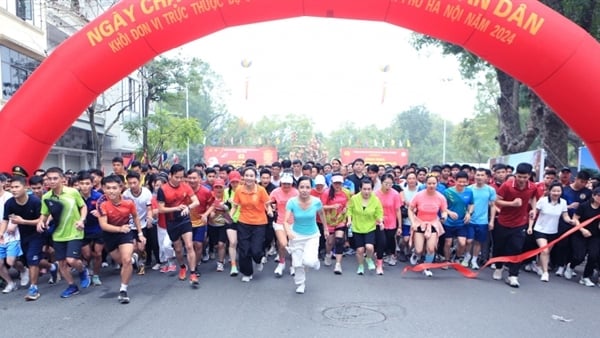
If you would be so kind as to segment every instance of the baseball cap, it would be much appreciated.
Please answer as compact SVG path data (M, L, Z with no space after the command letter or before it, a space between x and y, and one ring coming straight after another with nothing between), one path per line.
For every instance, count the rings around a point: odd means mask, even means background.
M344 179L341 175L333 175L331 179L332 183L343 183Z
M325 177L322 175L317 175L314 181L315 185L326 185Z
M571 169L568 167L563 167L561 170L561 172L567 172L571 173Z
M240 182L241 180L241 174L237 171L231 171L229 175L229 181L232 182Z
M281 176L281 178L280 183L285 184L293 184L293 177L289 174L285 174Z
M214 184L213 182L213 187L220 186L220 187L224 187L225 185L225 183L223 179L215 179Z

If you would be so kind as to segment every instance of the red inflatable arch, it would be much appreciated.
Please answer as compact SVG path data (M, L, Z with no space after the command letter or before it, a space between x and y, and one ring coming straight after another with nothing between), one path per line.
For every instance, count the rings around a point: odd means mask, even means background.
M206 35L228 27L278 19L307 16L371 20L387 22L463 46L533 88L585 142L596 159L600 161L600 134L594 121L600 109L600 94L598 82L600 78L600 44L577 25L535 0L194 0L122 0L57 48L8 102L0 114L0 135L7 135L0 158L0 170L8 170L17 163L32 171L40 165L53 144L99 94L159 54Z

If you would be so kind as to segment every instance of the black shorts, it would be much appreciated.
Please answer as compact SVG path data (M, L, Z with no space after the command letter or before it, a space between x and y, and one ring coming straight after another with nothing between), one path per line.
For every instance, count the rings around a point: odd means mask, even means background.
M229 224L225 224L226 230L233 230L237 231L238 229L238 224L237 222L233 222Z
M353 235L355 243L355 248L358 248L365 247L366 243L367 244L375 245L375 230L372 231L364 234L357 233L353 233Z
M105 246L106 251L109 253L113 251L118 248L121 244L134 244L134 237L135 231L131 231L127 233L119 233L103 232L103 238Z
M54 241L53 245L55 253L55 257L56 261L64 260L67 258L71 258L80 259L81 255L82 240L70 240L72 241L60 242Z
M207 232L208 230L209 243L210 247L214 247L216 245L220 242L225 244L228 240L228 239L226 231L226 226L216 226L208 225L208 227Z
M185 233L190 232L190 234L193 230L191 222L190 223L189 218L187 221L168 223L167 224L167 232L172 242L174 242L180 239Z
M425 233L425 230L420 227L422 226L420 226L414 231L417 233ZM431 228L431 232L433 233L437 233L437 232L436 228L432 226Z
M26 262L28 266L38 266L40 261L42 258L42 254L43 238L41 234L34 234L26 238L22 238L20 243L22 251L26 258Z
M92 245L97 244L104 244L103 235L103 233L95 233L93 234L85 234L83 239L82 246Z
M546 234L541 232L535 231L533 231L533 235L536 240L539 239L545 239L549 242L553 241L554 240L558 237L558 234Z

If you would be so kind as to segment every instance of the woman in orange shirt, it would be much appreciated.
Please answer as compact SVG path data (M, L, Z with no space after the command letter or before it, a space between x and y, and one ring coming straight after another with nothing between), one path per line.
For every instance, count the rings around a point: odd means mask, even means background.
M243 184L236 189L230 214L234 216L239 208L238 230L237 228L238 236L239 269L242 274L242 282L248 282L252 279L253 271L252 260L256 265L258 271L262 271L263 267L261 261L264 254L263 246L265 239L265 234L267 222L267 215L273 218L273 213L269 196L264 188L256 183L256 170L252 167L248 167L243 170Z

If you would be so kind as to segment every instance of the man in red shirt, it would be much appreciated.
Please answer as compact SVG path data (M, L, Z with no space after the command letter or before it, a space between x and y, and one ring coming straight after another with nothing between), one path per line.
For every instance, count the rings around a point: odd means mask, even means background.
M192 225L190 217L190 211L200 205L197 197L192 189L184 180L184 176L185 168L179 164L175 164L170 168L168 183L162 185L157 192L157 199L159 206L159 213L165 214L166 218L168 235L172 242L180 268L179 277L182 281L186 279L187 269L189 266L190 272L190 282L194 288L199 284L196 269L197 260L193 245L192 230ZM186 248L188 265L184 265L182 245L180 239L182 239Z
M501 210L494 228L494 256L508 256L520 254L522 250L526 237L526 229L529 223L533 222L534 210L536 206L536 197L537 189L534 183L529 180L532 172L532 165L528 163L520 163L516 169L515 178L505 182L498 188L496 204ZM506 281L511 287L519 287L518 276L520 264L516 263L508 263L509 275ZM496 268L493 274L493 279L498 280L502 279L502 263L496 263Z
M121 199L121 187L123 183L119 177L115 175L111 175L104 178L102 183L104 195L98 202L97 208L100 215L98 220L103 231L103 236L105 247L115 262L120 262L121 266L121 285L118 299L120 303L125 304L129 303L130 299L127 293L128 284L131 278L133 269L132 262L132 256L134 248L134 235L129 224L130 216L133 220L137 231L137 237L139 242L145 245L146 239L142 231L134 201Z
M203 253L203 249L206 241L208 211L209 207L213 202L213 197L211 192L208 188L201 184L201 173L195 169L190 169L187 173L187 181L189 185L198 199L199 205L190 211L190 216L193 232L192 230L193 243L197 259L197 263L199 263ZM214 187L214 179L212 183Z

